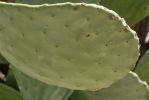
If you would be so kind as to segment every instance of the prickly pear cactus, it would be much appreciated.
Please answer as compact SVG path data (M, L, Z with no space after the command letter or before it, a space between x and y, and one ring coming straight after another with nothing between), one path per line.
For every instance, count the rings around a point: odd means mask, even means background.
M34 78L51 85L56 85L61 87L65 87L70 89L89 90L95 90L107 87L113 83L126 76L127 73L133 68L138 57L138 48L137 50L138 41L134 37L135 34L117 14L112 11L100 6L94 4L70 3L66 3L39 5L12 4L6 3L0 3L0 13L1 11L0 20L0 40L0 51L2 54L10 63L23 72Z
M120 13L120 16L124 17L127 23L131 26L135 24L147 16L148 16L149 12L149 0L103 0L99 3L102 5L117 12L119 15Z
M91 3L100 4L100 1L102 0L16 0L16 3L18 3L31 4L35 5L47 3L53 4L56 3L63 3L68 2L79 3L83 2L87 3Z
M3 56L2 57L0 53L0 64L8 64L8 63Z
M0 83L0 100L23 100L23 99L20 93L9 87Z
M19 87L23 95L24 99L25 100L67 100L70 95L72 94L73 90L71 90L64 88L53 86L48 85L36 80L31 78L18 70L14 68L13 67L13 71L17 80Z
M149 76L148 78L149 74L149 71L148 73L149 69L149 51L147 51L143 57L141 59L137 65L136 70L135 68L135 72L139 75L141 79L147 81L145 82L149 83Z
M149 100L148 95L149 97L149 89L147 84L139 79L137 75L131 72L130 74L129 74L124 78L110 86L110 87L103 89L100 90L95 92L76 91L73 94L69 99L70 100Z
M17 90L19 90L18 85L16 81L16 79L13 72L12 68L10 68L7 76L6 79L5 83L6 85L11 87Z

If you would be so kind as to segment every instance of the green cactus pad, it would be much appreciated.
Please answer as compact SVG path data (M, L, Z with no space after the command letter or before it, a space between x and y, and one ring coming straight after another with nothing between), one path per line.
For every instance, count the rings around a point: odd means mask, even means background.
M147 84L138 79L138 77L133 73L133 74L131 73L128 75L123 79L114 84L107 88L99 90L100 91L93 92L89 92L75 91L72 95L68 100L149 100L148 95L149 97L149 92Z
M88 3L92 3L99 4L100 2L100 0L16 0L16 3L20 3L29 4L37 5L38 4L51 3L49 4L60 3L69 2L78 3L83 2Z
M26 75L18 70L14 68L13 67L13 71L17 80L19 87L23 95L24 99L25 100L67 100L70 95L71 95L73 91L68 89L58 87L54 86L51 86L43 83L37 80L33 79L30 77Z
M8 64L8 63L4 57L3 56L2 57L0 53L0 64Z
M11 67L8 72L8 75L7 75L5 83L6 85L11 87L17 90L19 90L18 87L18 85L14 76L14 74Z
M20 95L22 94L20 94L16 91L9 87L0 83L0 100L23 100L22 96Z
M88 90L95 90L107 87L116 81L124 77L134 66L138 57L138 51L137 46L139 41L133 38L135 34L117 14L112 11L100 6L94 4L76 3L64 3L48 5L33 5L1 3L0 4L0 51L2 54L10 63L23 72L34 78L51 85L55 85L71 89Z
M149 15L149 0L102 0L100 3L106 7L115 11L119 14L120 14L121 17L124 17L127 23L132 26L133 25L135 24L144 18Z
M149 51L147 51L144 56L140 59L139 63L138 63L136 68L135 71L140 77L143 81L144 79L149 85Z

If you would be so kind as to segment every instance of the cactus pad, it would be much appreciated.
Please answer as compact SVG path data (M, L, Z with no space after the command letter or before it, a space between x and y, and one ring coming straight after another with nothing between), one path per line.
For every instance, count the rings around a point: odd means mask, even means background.
M139 75L141 79L147 81L145 82L149 83L149 51L147 51L143 57L142 57L137 65L136 70L135 68L135 72Z
M119 81L110 86L110 87L103 89L100 90L95 92L89 92L75 91L72 95L68 100L149 100L148 95L149 97L149 92L147 84L143 82L139 79L137 78L139 77L134 74L135 73L131 73L128 75L123 79L122 79Z
M8 64L8 63L3 56L2 57L0 53L0 64Z
M133 25L134 25L138 22L144 18L149 15L149 0L102 0L100 3L106 7L115 11L119 14L120 14L121 17L124 17L127 23L132 26Z
M22 95L18 93L18 92L11 88L7 86L0 83L0 100L23 100L22 96L20 96Z
M138 41L134 37L133 31L127 26L123 19L122 19L114 12L103 7L94 4L76 3L61 3L57 4L34 5L18 4L4 3L0 3L0 51L5 58L13 65L20 70L32 77L46 83L51 85L55 85L72 89L87 90L95 90L107 87L116 81L124 77L134 66L138 57L138 48L137 50Z
M83 2L88 3L92 3L99 4L100 2L100 0L16 0L16 3L20 3L29 4L38 5L38 4L51 3L49 4L60 3L69 2L78 3Z
M71 95L73 91L71 90L59 87L53 86L48 85L41 82L37 80L33 79L30 77L26 75L18 70L14 68L13 67L13 71L17 80L19 87L23 95L24 99L25 100L67 100L70 95Z

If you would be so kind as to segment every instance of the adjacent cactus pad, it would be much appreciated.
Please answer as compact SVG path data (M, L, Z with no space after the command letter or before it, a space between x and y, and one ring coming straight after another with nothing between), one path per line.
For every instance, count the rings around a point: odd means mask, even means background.
M73 90L65 89L67 88L62 88L54 86L51 86L43 83L39 81L35 80L28 76L18 70L14 68L13 69L14 73L17 80L19 86L24 98L24 100L67 100L70 95L72 94Z
M47 5L37 5L13 4L0 3L0 51L5 58L13 65L20 70L32 77L48 84L55 85L72 89L87 90L95 90L103 88L110 86L113 82L117 81L125 76L134 66L138 57L138 48L137 50L138 41L134 38L135 32L134 34L130 33L133 32L126 24L117 14L112 11L100 6L94 4L70 3L64 3Z
M23 100L22 96L20 95L22 94L18 94L20 93L7 86L2 84L0 84L0 100Z
M5 58L1 56L1 53L0 55L0 64L8 64L8 63L5 59Z
M99 90L100 91L93 92L89 92L77 91L73 93L73 95L67 100L149 100L148 95L149 97L149 92L147 84L138 79L138 77L134 74L131 73L128 75L123 79L114 84L107 88Z
M57 3L71 2L76 3L84 2L87 3L92 3L99 4L100 2L100 0L16 0L17 3L32 4L35 5L39 4L50 3L52 4Z
M135 1L131 0L102 0L101 2L101 6L102 5L117 12L119 15L120 13L120 16L124 17L127 23L132 26L133 25L134 25L138 22L144 18L149 15L149 0L133 0Z
M135 72L139 75L141 79L147 81L145 82L149 83L149 76L148 78L149 74L149 71L148 73L149 69L149 51L147 51L143 57L142 57L137 66Z

